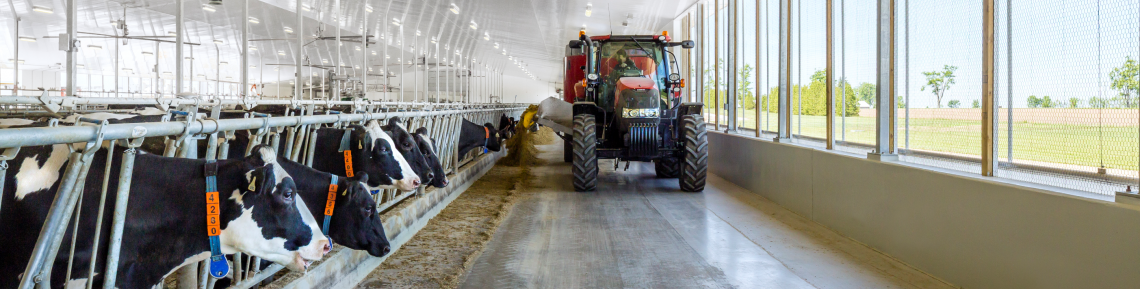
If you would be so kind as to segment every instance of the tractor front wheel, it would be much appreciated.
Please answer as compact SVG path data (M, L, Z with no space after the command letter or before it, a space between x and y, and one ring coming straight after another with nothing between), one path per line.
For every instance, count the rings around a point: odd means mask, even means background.
M591 191L596 190L598 169L596 150L597 147L596 126L595 116L591 114L579 114L574 117L574 123L572 141L571 139L573 156L572 162L573 184L576 191Z
M680 187L683 191L692 192L701 192L705 188L707 173L707 164L708 154L707 133L703 117L699 115L685 115L682 120L682 134L681 139L683 143L683 156L680 163L681 169L681 174L679 179Z
M676 178L680 175L680 171L679 160L674 157L669 157L665 158L662 158L654 161L655 173L658 178Z

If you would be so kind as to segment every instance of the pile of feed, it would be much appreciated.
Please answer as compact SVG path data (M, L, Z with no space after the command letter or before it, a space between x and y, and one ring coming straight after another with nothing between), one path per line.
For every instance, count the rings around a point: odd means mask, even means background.
M532 176L522 167L495 166L437 215L422 229L359 284L358 288L456 288L469 268L481 253L511 209L528 189Z
M535 147L536 143L536 133L529 130L534 126L534 116L538 109L537 105L531 105L522 115L519 122L516 126L514 135L506 141L505 146L508 150L508 154L497 162L501 165L527 167L539 164L539 160L537 156L539 150Z

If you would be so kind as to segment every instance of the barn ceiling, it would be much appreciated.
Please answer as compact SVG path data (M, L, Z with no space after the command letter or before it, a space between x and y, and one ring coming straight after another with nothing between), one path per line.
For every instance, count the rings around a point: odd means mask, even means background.
M347 75L363 74L362 59L367 56L373 72L394 71L418 59L432 69L494 69L509 75L556 83L561 81L561 61L567 40L577 38L577 32L584 27L589 34L650 34L669 26L673 19L697 0L626 0L622 1L552 0L429 0L416 1L342 0L340 6L344 18L336 17L333 0L302 0L304 21L303 31L297 26L294 0L250 0L251 38L268 40L251 42L251 79L255 82L269 82L292 77L296 45L291 41L277 40L303 35L309 43L302 52L310 65L334 65L341 61ZM202 79L236 81L238 74L242 1L226 0L219 6L210 6L201 0L185 0L186 42L197 44L188 46L186 57L193 57L189 75ZM20 43L21 69L59 70L66 59L54 36L66 32L65 0L9 0L9 5L0 5L0 18L7 22L0 38L2 66L11 67L12 43ZM147 0L113 1L77 0L79 28L85 37L104 35L150 36L154 39L174 41L176 1L172 0ZM90 74L113 74L115 47L119 49L121 73L136 76L153 76L174 70L174 44L134 39L117 42L111 38L81 38L79 63L83 65L82 72ZM376 43L366 47L357 42L345 42L341 47L341 58L337 59L335 42L314 39L333 35L339 19L342 36L372 35ZM115 29L112 23L121 18L127 25L126 31ZM303 74L320 73L322 68L306 67ZM13 9L20 19L18 31L14 27ZM35 42L14 40L17 36L35 38ZM585 12L589 5L591 12L588 18Z

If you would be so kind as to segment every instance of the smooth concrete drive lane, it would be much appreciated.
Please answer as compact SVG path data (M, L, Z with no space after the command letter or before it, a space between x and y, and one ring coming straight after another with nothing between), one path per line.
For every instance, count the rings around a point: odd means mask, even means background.
M539 191L519 202L470 270L462 287L467 288L953 288L947 284L801 217L761 197L711 175L704 193L680 192L676 179L654 178L652 163L632 163L628 171L614 171L612 161L600 161L598 192L575 193L570 183L570 167L561 161L561 144L540 147L547 164L533 169Z

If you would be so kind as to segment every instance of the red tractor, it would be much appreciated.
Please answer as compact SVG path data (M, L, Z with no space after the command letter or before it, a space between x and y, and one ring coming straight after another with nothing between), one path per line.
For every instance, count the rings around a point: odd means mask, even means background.
M573 105L573 130L566 139L572 152L569 158L573 164L573 185L577 191L591 191L597 188L598 158L615 159L615 170L619 161L641 161L651 161L655 163L656 176L666 178L679 178L681 190L693 192L704 191L707 171L707 142L705 124L701 114L702 104L697 102L681 102L681 93L684 83L676 63L676 57L666 48L680 46L685 49L694 47L693 41L671 42L669 35L609 35L588 37L582 32L580 38L569 42L566 60L567 68L563 98Z

